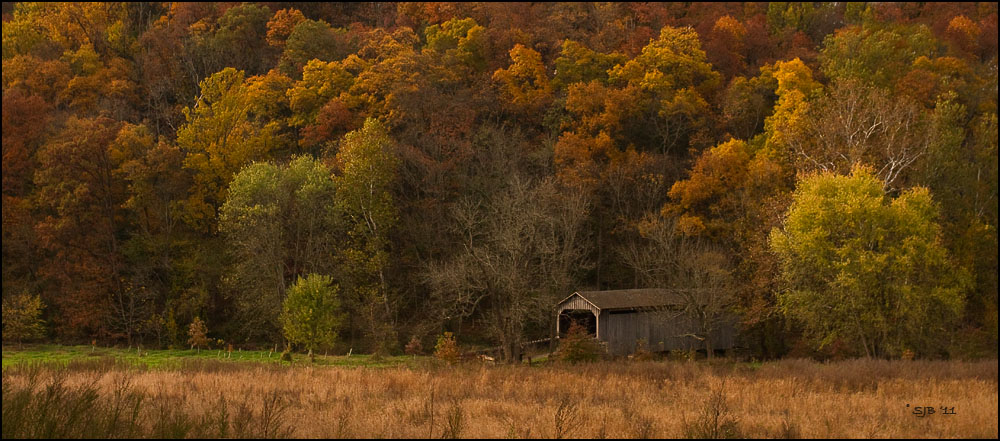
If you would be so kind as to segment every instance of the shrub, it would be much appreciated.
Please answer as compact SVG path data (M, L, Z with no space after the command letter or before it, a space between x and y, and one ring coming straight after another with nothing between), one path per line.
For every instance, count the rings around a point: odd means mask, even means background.
M179 349L183 347L183 333L182 329L178 324L173 309L169 309L164 320L164 327L166 331L167 337L169 339L168 348L171 349Z
M638 411L634 405L630 404L621 409L623 420L627 429L628 437L635 439L649 439L654 437L655 425L655 421L647 415Z
M666 357L670 360L679 361L692 361L696 360L698 354L695 349L671 349Z
M422 344L419 338L414 334L409 342L405 347L404 350L406 354L415 356L423 353L423 349Z
M455 399L450 409L447 411L445 428L441 436L442 439L457 439L462 438L462 434L465 424L465 413L462 407L462 403L457 399Z
M444 332L442 336L439 337L435 349L434 356L451 364L457 363L460 357L460 352L452 332Z
M598 341L594 338L580 325L573 321L566 335L562 340L556 355L557 359L563 361L572 363L592 361L596 361L602 358L604 354L604 350Z
M638 339L635 351L629 357L630 360L637 361L649 361L655 358L654 354L649 350L645 339Z
M723 386L711 392L696 420L692 422L685 421L684 426L685 438L694 439L736 439L743 438L738 421L732 416L727 402Z
M2 322L3 328L2 335L3 341L15 341L20 346L22 340L29 340L42 337L44 333L44 326L40 316L44 306L39 296L23 293L19 295L9 297L2 302Z
M189 335L188 344L190 344L192 349L198 348L199 352L202 346L207 346L209 342L207 335L207 328L203 321L199 317L195 317L189 327L188 333Z
M561 439L572 438L570 434L578 425L580 417L578 404L568 396L562 396L558 402L558 406L554 415L554 439Z

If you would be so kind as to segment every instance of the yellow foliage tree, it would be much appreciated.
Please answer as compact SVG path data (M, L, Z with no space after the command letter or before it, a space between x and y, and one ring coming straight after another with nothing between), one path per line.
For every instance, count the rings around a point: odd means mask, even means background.
M539 113L552 100L552 86L539 53L518 43L509 53L512 63L507 69L499 69L493 74L493 79L499 82L504 99L515 112L523 114L532 114Z
M216 213L224 200L229 183L236 172L253 161L266 160L271 152L289 147L290 141L285 131L286 121L280 116L287 107L286 90L292 85L289 78L274 71L264 76L252 77L244 81L244 72L227 68L200 82L201 95L194 108L185 108L184 113L187 123L177 131L177 146L188 152L183 165L194 172L194 184L185 205L187 221L201 230L214 230Z

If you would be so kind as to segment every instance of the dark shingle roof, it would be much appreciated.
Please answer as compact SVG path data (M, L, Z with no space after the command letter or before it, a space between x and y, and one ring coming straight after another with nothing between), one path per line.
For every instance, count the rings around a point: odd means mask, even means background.
M600 309L605 310L653 307L678 304L682 303L682 298L673 290L648 288L644 289L609 290L603 291L580 291L576 293Z

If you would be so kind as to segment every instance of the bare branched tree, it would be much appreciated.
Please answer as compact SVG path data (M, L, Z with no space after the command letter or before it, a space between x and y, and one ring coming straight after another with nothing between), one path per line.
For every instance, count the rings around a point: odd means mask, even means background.
M810 109L806 127L790 139L794 153L802 168L847 173L854 164L862 163L874 167L887 192L899 188L901 178L927 151L932 139L929 122L917 103L903 97L891 96L883 89L864 85L852 80L842 80L834 83L828 94L817 100Z
M678 233L673 221L647 217L640 225L640 233L645 240L626 244L620 248L619 252L626 264L636 272L638 281L644 286L670 289L679 299L679 308L665 308L657 314L660 320L684 320L694 324L689 333L682 335L702 341L709 357L713 354L713 336L730 321L732 308L736 300L730 261L723 249L698 238L692 238Z
M584 268L585 241L581 233L587 207L584 197L561 191L552 179L534 183L529 179L512 175L504 186L482 203L464 201L454 206L452 218L463 239L462 250L449 260L431 263L426 273L426 281L431 288L434 301L441 305L440 314L447 316L468 316L480 312L489 333L497 339L507 360L517 360L520 356L520 345L525 326L532 322L542 322L550 318L548 313L559 295L572 288L575 273Z
M129 280L122 280L122 289L113 292L111 305L113 314L109 315L109 325L114 329L125 334L128 343L131 347L134 337L142 337L143 331L154 312L156 293L147 287L146 279L141 277L135 277Z

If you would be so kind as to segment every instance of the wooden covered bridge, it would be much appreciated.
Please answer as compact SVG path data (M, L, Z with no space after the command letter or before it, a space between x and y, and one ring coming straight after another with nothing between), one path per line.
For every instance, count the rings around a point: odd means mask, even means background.
M694 319L682 313L684 299L677 291L664 289L628 289L600 291L578 291L559 302L556 306L557 321L556 328L557 335L564 335L573 320L583 326L600 341L605 343L611 355L626 355L635 352L638 340L645 340L652 351L704 349L704 342L696 337L699 327ZM735 342L735 317L723 321L711 335L712 347L716 350L733 349Z

